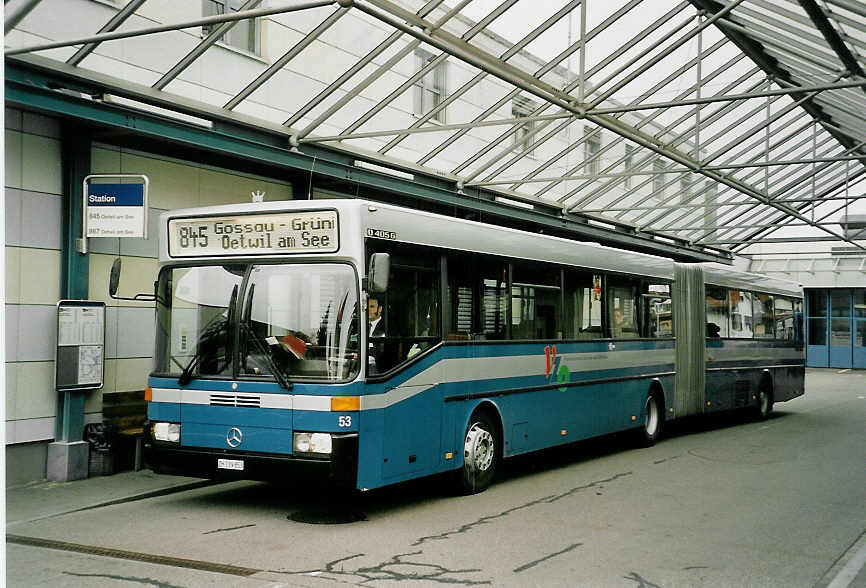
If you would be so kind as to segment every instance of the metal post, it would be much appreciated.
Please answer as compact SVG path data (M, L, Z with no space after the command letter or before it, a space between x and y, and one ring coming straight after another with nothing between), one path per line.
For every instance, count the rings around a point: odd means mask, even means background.
M579 77L578 100L581 105L585 102L585 65L586 43L586 1L582 1L580 8L580 39L579 62Z
M702 65L703 43L703 30L701 27L703 16L703 12L699 11L697 15L697 24L700 31L697 38L696 85L695 87L696 97L699 101L702 97ZM695 160L701 161L701 116L702 112L701 107L695 108Z
M86 299L88 295L89 271L88 256L79 254L76 250L76 244L81 235L84 204L83 180L90 168L91 140L89 129L72 124L63 126L62 137L64 184L67 194L63 201L64 209L61 289L60 297L67 299ZM55 425L55 441L48 447L47 478L56 481L68 481L85 478L88 474L88 445L83 439L85 391L76 390L59 393Z

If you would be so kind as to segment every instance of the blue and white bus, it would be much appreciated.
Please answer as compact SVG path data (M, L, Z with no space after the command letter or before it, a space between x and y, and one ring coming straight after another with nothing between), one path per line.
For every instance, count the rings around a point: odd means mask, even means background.
M173 211L161 216L159 273L156 289L156 343L154 367L146 393L145 461L158 473L251 479L323 479L361 491L450 470L466 493L487 488L503 458L632 428L641 442L652 445L666 422L692 415L745 407L766 418L774 404L804 394L801 288L796 284L735 271L718 264L682 264L666 259L361 200L322 200L244 204Z

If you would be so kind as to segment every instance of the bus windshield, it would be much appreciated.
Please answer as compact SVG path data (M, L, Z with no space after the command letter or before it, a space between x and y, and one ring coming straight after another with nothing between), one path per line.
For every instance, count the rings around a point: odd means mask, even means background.
M359 299L355 273L348 264L232 264L216 266L173 268L161 272L158 288L156 372L211 377L274 377L281 382L291 379L345 381L354 377L360 368Z

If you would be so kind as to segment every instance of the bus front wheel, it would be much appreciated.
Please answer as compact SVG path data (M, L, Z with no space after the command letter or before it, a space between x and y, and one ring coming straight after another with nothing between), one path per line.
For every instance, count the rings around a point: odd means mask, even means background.
M500 442L497 428L490 417L484 413L475 413L471 418L464 437L463 455L464 461L463 466L460 471L460 489L463 493L472 494L485 490L491 483L495 474L499 459Z

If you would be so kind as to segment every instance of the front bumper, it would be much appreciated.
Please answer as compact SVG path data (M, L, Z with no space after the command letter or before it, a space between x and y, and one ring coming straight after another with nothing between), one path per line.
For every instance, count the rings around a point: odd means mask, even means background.
M157 443L146 437L144 441L144 461L155 473L213 479L279 481L321 481L340 487L355 488L357 481L358 451L358 434L333 436L333 449L329 459L304 458L280 454L255 453L196 447L178 447ZM230 470L217 468L218 459L243 460L244 470Z

